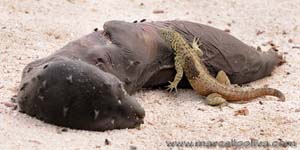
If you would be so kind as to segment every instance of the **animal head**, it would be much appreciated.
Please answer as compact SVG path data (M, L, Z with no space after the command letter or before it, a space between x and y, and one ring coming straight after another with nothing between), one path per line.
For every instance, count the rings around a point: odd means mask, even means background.
M124 88L123 84L117 77L112 74L105 72L98 68L81 61L70 60L66 58L61 58L46 63L47 67L44 65L39 66L29 65L32 69L31 74L25 74L21 84L23 88L18 94L18 101L20 111L36 117L46 122L62 126L80 129L104 131L113 129L130 128L136 127L143 123L145 112L141 105L132 97L128 95Z
M176 32L171 29L167 28L164 28L159 30L159 35L167 42L171 43L173 41L174 37L174 33Z

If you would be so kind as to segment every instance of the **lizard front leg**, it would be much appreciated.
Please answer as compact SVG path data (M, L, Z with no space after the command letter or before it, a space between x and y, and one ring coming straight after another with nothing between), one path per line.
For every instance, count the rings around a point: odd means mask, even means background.
M181 52L179 52L179 50L174 47L175 52L175 56L174 60L175 66L176 74L173 81L169 81L170 84L167 87L167 91L168 89L171 93L174 89L176 93L177 91L177 86L181 80L183 76L183 74L184 70L183 72L184 59Z
M203 55L203 51L198 47L202 44L200 43L198 38L194 38L192 44L191 42L191 46L193 50L196 54L197 55L201 58Z

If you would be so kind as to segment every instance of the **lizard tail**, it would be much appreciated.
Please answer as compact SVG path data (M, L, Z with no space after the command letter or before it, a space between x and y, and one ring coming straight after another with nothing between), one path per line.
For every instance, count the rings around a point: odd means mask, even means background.
M224 98L228 100L229 101L249 100L252 99L267 95L274 96L279 98L279 101L285 101L285 97L283 93L280 91L276 89L270 88L259 88L255 89L245 90L238 89L228 90L231 92L225 92L220 91L220 94L222 94Z
M268 88L273 91L273 96L274 96L278 97L280 101L285 101L285 97L283 93L280 91L276 89Z

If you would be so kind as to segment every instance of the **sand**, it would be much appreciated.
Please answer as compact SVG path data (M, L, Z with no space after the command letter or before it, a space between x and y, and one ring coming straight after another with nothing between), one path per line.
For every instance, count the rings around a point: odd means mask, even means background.
M21 149L69 149L73 150L102 149L169 149L165 141L202 141L229 140L233 139L240 140L247 140L256 139L262 141L266 140L270 142L284 140L297 141L300 148L300 77L300 49L294 46L300 46L300 0L294 0L285 1L279 0L254 0L248 1L220 0L187 0L183 1L161 0L148 1L134 0L97 1L93 0L0 0L0 7L0 146L0 150ZM250 45L259 46L264 50L270 49L270 40L278 47L280 53L284 53L287 63L275 69L271 76L250 84L251 87L260 87L266 85L281 90L286 96L286 102L278 102L276 98L269 97L259 98L251 103L241 104L231 104L232 108L223 108L223 110L205 105L202 97L197 95L191 90L179 90L176 96L161 90L143 90L133 95L146 110L145 122L140 129L126 129L101 132L95 132L69 129L65 132L59 127L45 123L21 113L3 103L10 102L11 97L17 94L18 86L20 82L22 69L30 62L49 55L69 42L89 33L96 27L101 29L104 22L112 19L130 21L145 19L149 21L179 19L188 20L210 25L222 29L229 29L230 33ZM235 116L235 110L248 109L248 114ZM182 149L200 149L204 147L190 147ZM105 139L109 140L105 145Z

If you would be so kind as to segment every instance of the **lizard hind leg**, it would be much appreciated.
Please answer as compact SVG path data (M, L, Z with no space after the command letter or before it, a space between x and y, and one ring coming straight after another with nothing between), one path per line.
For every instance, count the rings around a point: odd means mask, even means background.
M209 95L206 98L206 103L211 106L218 106L221 110L222 108L222 107L226 106L231 107L228 104L227 100L223 98L220 94L216 93L213 93ZM227 75L226 74L222 69L221 71L219 71L216 77L216 79L219 83L229 86L231 85L231 83Z
M231 82L226 73L222 70L220 70L217 75L216 78L217 81L222 84L229 86L236 87L241 87L237 84L231 84Z
M224 71L222 70L220 70L217 75L216 78L217 81L222 84L227 85L231 85L231 83L228 77Z
M216 93L211 93L213 94L209 94L206 98L206 104L212 106L218 106L222 111L222 107L226 106L231 108L233 108L229 106L227 101L225 101L227 100L223 98L220 94Z

